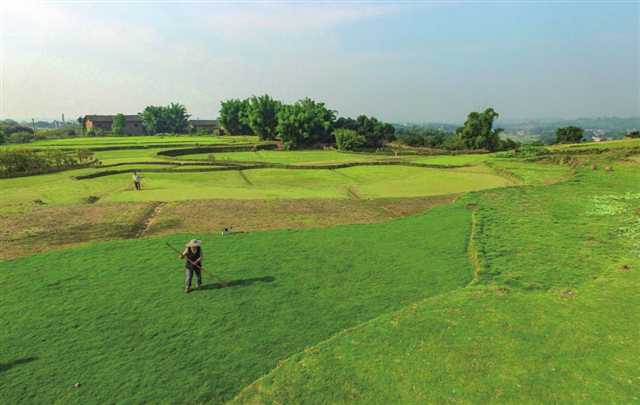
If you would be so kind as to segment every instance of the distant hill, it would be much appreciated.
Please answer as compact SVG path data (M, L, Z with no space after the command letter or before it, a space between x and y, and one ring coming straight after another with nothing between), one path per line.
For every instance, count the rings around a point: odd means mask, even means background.
M600 117L592 118L561 119L557 118L545 119L499 119L494 126L504 128L506 137L522 142L530 142L538 140L549 143L555 138L555 132L557 128L568 126L575 126L585 129L585 138L590 139L595 136L602 138L621 139L630 131L640 129L640 117L623 118L619 117ZM453 131L462 124L427 122L425 123L409 123L395 124L396 128L422 127L440 129L446 131Z
M621 118L619 117L602 117L598 118L586 118L551 120L533 120L518 122L498 122L497 125L505 129L505 133L514 140L523 141L541 140L545 142L549 142L555 138L555 132L557 128L568 126L575 126L585 129L585 138L589 139L595 136L602 138L621 139L630 131L640 129L640 117Z

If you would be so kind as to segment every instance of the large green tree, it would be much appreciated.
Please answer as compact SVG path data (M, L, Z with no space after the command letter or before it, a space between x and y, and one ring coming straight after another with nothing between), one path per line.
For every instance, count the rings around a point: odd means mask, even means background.
M354 130L343 128L339 128L334 131L334 135L336 142L336 146L338 150L356 150L366 145L366 138Z
M264 95L259 97L253 96L248 101L249 105L248 112L248 123L252 131L262 139L267 140L275 139L278 120L277 115L281 107L281 103L278 101L273 99L268 95Z
M161 132L178 133L187 133L189 129L189 115L185 106L181 104L177 103L171 103L170 105L164 108L165 119L167 127Z
M379 147L383 145L385 141L389 141L394 139L395 128L390 124L379 121L377 118L364 115L360 115L355 119L342 117L337 120L334 126L337 129L346 129L355 131L366 140L363 146L372 147Z
M186 107L178 103L172 103L167 106L147 106L144 111L140 114L142 120L146 131L151 134L164 132L173 133L187 133L189 128L188 121L190 116L187 112Z
M126 120L125 116L123 114L119 113L119 114L115 115L113 120L112 123L112 134L115 135L122 135L124 131Z
M291 105L284 105L279 111L277 115L278 120L277 129L277 133L287 149L294 149L324 143L333 143L333 138L331 133L335 119L335 111L327 109L324 103L314 101L308 98L306 98Z
M221 102L221 107L219 113L219 121L226 132L232 135L244 135L253 133L249 124L249 115L250 104L249 100L229 99Z
M494 108L488 108L481 112L472 112L468 115L464 125L456 130L456 135L461 141L464 146L469 149L484 149L490 151L496 151L500 146L500 139L499 134L504 130L500 128L493 129L493 124L495 120L500 115L492 109Z
M556 130L556 143L578 143L582 141L584 133L583 129L575 126L568 126L566 127L561 127Z

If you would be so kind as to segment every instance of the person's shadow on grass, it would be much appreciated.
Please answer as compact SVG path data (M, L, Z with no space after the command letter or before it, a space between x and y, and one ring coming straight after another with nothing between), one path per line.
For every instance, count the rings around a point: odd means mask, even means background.
M28 357L24 358L18 359L8 362L9 363L0 363L0 373L7 371L12 368L19 365L28 363L37 360L37 357Z
M245 287L259 282L268 283L272 282L276 279L271 276L266 276L262 277L246 279L241 279L228 281L224 284L220 283L205 284L198 290L208 290L225 288L236 287ZM198 291L197 289L193 291Z

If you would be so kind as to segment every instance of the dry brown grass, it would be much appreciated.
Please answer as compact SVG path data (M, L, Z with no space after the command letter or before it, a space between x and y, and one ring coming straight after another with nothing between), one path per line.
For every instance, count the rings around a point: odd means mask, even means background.
M49 207L43 206L25 212L0 214L0 260L7 260L31 254L80 245L91 242L133 238L141 236L154 236L175 233L205 233L218 232L231 226L235 232L322 227L344 224L383 222L398 217L420 213L434 206L452 202L456 195L434 197L361 200L316 199L302 200L201 200L164 203L159 211L157 202L125 203L104 203Z
M134 236L139 227L140 218L144 216L145 210L150 203L106 203L104 204L90 204L67 206L46 207L36 208L25 212L0 214L0 259L4 260L55 249L79 245L87 242L126 238Z
M181 232L203 233L220 231L231 226L237 232L279 229L292 229L318 227L326 227L341 224L366 223L382 222L397 217L420 213L436 205L452 202L456 196L439 196L429 198L378 199L367 200L343 199L271 200L200 200L184 202L174 202L166 204L145 235L157 235Z

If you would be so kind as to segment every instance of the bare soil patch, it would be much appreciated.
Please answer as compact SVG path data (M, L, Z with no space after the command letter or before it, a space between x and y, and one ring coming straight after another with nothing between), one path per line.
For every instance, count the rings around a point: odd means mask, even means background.
M18 213L0 213L0 259L5 260L50 250L78 245L92 241L103 241L130 237L135 234L139 221L145 211L151 203L97 203L68 206L40 207Z
M278 229L293 229L319 227L327 227L342 224L367 223L383 222L393 218L416 214L438 205L452 202L456 195L419 198L373 199L369 200L347 199L254 200L199 200L167 203L144 235L159 235L180 232L189 232L200 233L219 232L223 229L232 227L234 231L254 231Z
M217 233L226 228L233 228L233 232L246 232L279 229L292 229L326 227L342 224L358 224L382 222L395 218L419 213L438 205L452 202L457 195L416 198L397 198L364 200L350 199L264 200L202 200L169 202L109 203L82 204L69 206L37 207L24 212L0 214L0 260L6 260L51 250L75 246L90 242L124 239L178 233Z

